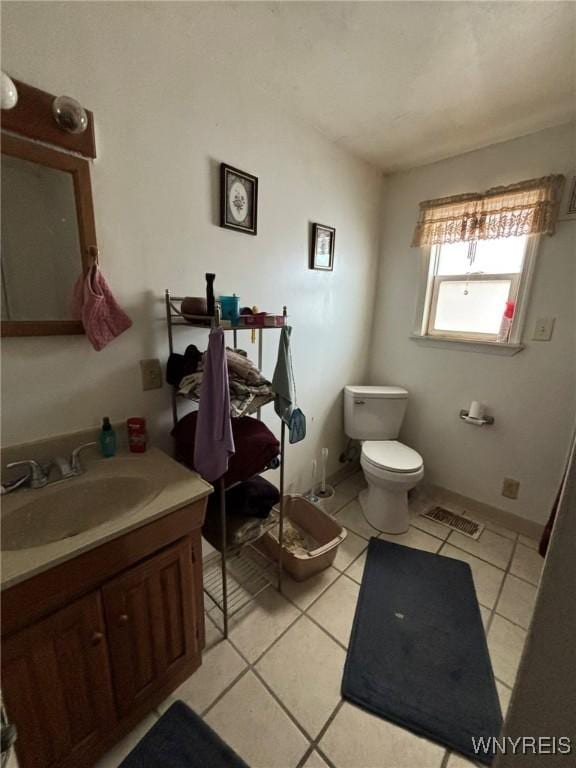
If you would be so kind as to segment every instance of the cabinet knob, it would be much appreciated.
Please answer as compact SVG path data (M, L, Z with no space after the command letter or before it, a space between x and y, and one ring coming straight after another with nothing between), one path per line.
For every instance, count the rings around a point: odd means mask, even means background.
M100 644L102 642L103 638L103 633L98 631L96 631L92 634L91 641L91 645L96 646Z
M118 619L118 623L121 625L127 624L129 619L129 618L128 614L124 613L119 615Z

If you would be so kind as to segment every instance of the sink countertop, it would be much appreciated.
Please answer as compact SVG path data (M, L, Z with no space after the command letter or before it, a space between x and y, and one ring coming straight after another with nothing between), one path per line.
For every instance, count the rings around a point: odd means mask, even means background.
M56 492L61 493L83 479L95 479L123 475L142 476L155 485L154 493L142 503L94 527L70 537L39 546L24 549L3 551L2 556L0 585L3 590L101 545L210 494L213 488L196 473L183 467L159 449L151 448L143 454L120 452L113 458L103 458L90 450L82 454L82 461L86 471L76 478L52 483L41 489L21 489L2 497L2 518L9 513L16 514L19 508Z

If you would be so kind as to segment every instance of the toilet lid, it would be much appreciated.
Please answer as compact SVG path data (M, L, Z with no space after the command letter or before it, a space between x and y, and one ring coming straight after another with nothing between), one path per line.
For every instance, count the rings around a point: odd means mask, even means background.
M377 467L396 472L413 472L417 471L422 467L423 463L422 457L413 449L397 441L365 441L362 447L362 455L367 461Z

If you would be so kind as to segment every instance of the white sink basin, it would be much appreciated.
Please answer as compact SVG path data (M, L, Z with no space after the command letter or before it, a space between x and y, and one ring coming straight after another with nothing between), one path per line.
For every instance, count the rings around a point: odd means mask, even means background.
M24 503L7 512L2 521L2 551L9 551L31 548L72 537L132 510L145 503L159 491L153 483L144 477L115 475L91 478L88 474L39 491L27 493Z

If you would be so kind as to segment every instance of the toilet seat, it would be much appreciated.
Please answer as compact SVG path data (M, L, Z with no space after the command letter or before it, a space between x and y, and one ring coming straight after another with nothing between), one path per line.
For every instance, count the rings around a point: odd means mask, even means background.
M393 473L406 474L417 473L423 468L423 459L415 450L395 440L387 440L383 441L365 441L362 445L361 460L375 471L383 470L387 473Z

